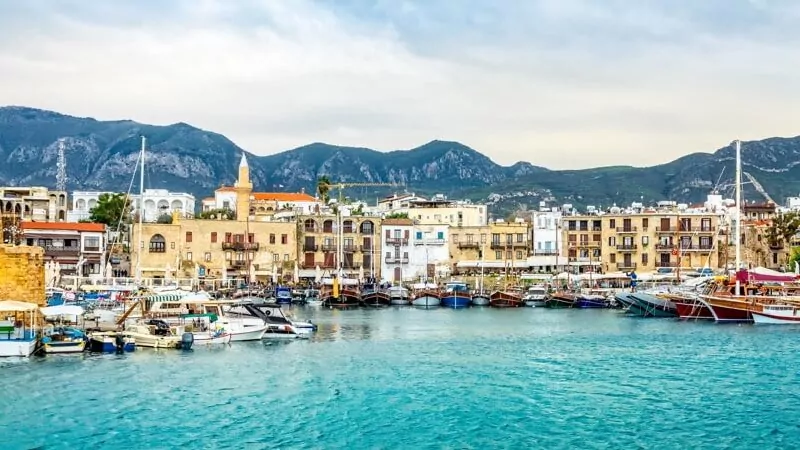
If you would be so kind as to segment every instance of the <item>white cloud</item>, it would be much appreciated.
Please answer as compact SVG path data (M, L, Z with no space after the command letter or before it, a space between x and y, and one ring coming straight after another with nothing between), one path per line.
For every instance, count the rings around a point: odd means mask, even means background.
M131 118L143 122L167 124L182 121L224 134L248 150L265 155L315 141L387 149L408 148L437 138L459 140L506 164L521 159L552 167L581 167L605 164L654 164L694 151L712 150L738 137L745 139L796 134L800 89L795 82L799 58L791 50L800 35L790 24L798 9L762 2L757 8L740 4L720 14L731 23L754 22L746 31L725 27L688 1L682 7L632 6L630 2L609 2L602 7L589 1L491 2L453 9L440 2L337 2L279 1L200 1L142 2L136 11L129 2L29 2L25 8L0 8L0 103L26 105L103 119Z

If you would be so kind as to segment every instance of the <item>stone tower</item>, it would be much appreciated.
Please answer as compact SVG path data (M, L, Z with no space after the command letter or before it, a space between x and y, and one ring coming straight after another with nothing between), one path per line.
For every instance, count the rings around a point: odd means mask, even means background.
M236 192L236 215L237 221L247 221L248 219L250 208L250 198L252 191L252 185L249 174L249 166L245 155L243 152L238 171L238 179L234 185Z

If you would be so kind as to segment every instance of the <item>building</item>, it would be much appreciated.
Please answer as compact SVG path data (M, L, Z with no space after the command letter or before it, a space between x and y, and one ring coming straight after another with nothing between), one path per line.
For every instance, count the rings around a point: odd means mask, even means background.
M94 223L69 223L35 222L23 221L20 225L23 234L21 240L30 246L38 246L44 248L44 262L58 262L61 269L61 275L76 275L81 276L104 275L106 255L108 242L106 225Z
M21 220L47 222L65 221L67 217L68 206L67 193L62 191L52 191L44 187L0 187L0 209L5 227L7 222L17 222Z
M381 268L380 253L381 249L380 236L380 218L374 216L352 215L347 208L343 208L341 219L341 236L339 232L339 217L331 213L298 216L298 254L302 255L301 264L304 275L312 277L317 267L328 273L334 272L339 266L338 255L341 255L342 270L345 275L356 276L363 272L365 277L379 277ZM341 238L341 253L338 252Z
M292 276L297 255L297 228L295 222L255 222L219 219L181 219L176 215L171 224L146 223L133 225L132 240L139 244L131 256L131 265L134 275L139 271L141 278L196 278L202 282L208 282L231 279L269 281L273 274L279 278Z
M778 212L777 205L771 202L766 202L762 203L744 203L742 210L742 221L762 221L774 219Z
M177 214L185 218L191 218L195 212L195 197L188 193L177 193L162 189L146 189L142 196L135 194L129 195L134 214L137 214L141 196L144 200L144 211L143 222L156 222L160 216ZM68 215L70 223L88 219L91 214L91 210L96 206L102 194L115 194L111 192L89 191L75 191L72 193L71 208Z
M11 245L0 245L0 299L6 299L32 303L42 306L46 306L45 291L45 263L42 249L38 247Z
M424 276L428 271L425 261L419 261L419 258L414 258L413 265L411 256L415 248L413 236L414 223L411 219L401 218L391 218L382 220L381 227L381 245L384 255L381 259L381 273L384 278L396 283L415 278L421 272ZM435 275L430 273L430 279Z
M569 265L579 272L596 271L610 272L619 271L654 271L664 268L676 268L695 269L704 267L719 268L719 250L718 241L720 214L688 210L682 208L667 210L646 209L625 211L615 207L607 214L563 217L562 236L566 246Z
M430 224L420 223L415 220L412 235L411 243L413 248L409 256L409 270L403 273L404 279L409 281L416 280L444 278L452 274L452 270L450 246L451 239L449 233L450 226L446 224Z
M568 263L563 248L564 241L561 236L561 226L562 212L556 208L551 209L543 207L538 211L533 212L531 218L531 251L528 260L529 266L533 271L551 273L559 270Z
M450 228L450 250L453 265L458 273L473 273L481 270L481 266L486 271L496 273L510 269L516 271L525 270L529 268L528 260L530 252L530 223L522 219L518 219L513 222L507 222L503 220L497 220L486 226Z
M243 153L240 163L238 180L234 186L222 186L214 191L214 197L209 197L202 200L202 211L207 212L218 210L229 210L238 213L245 205L251 220L259 221L270 220L280 212L291 212L298 215L319 213L322 204L318 199L304 192L295 193L287 192L252 192L252 185L249 179L249 165ZM249 198L249 202L239 204L240 200Z
M378 202L378 210L388 215L404 215L413 220L418 224L458 226L466 227L481 226L488 224L487 206L482 204L474 204L464 201L456 201L448 200L444 195L437 195L428 199L408 194L400 196L393 196L385 198Z

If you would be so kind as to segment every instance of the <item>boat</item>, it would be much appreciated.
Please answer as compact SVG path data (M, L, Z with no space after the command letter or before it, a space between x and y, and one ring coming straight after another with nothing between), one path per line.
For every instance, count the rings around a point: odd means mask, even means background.
M524 304L528 307L544 307L546 303L547 292L544 286L538 285L530 286L523 297Z
M605 296L600 295L596 294L585 294L577 294L572 308L588 309L595 308L604 308L609 307Z
M291 319L284 314L280 305L274 304L256 304L249 302L241 302L232 306L226 313L229 316L257 318L262 321L265 326L265 330L262 336L264 338L275 337L276 334L305 334L313 332L317 330L317 325L308 320L304 321L296 321ZM289 325L289 330L285 327Z
M565 291L560 291L552 294L546 301L545 307L550 308L557 309L572 308L574 304L577 296L573 293Z
M88 347L90 352L97 353L123 353L134 352L136 349L136 343L135 338L128 336L121 332L93 332L88 335Z
M453 308L463 308L471 305L471 295L466 283L462 282L450 282L445 285L445 289L440 298L441 304L443 306Z
M675 305L678 317L681 319L708 320L714 320L714 316L710 309L700 299L677 296L669 298Z
M413 306L426 308L437 307L441 305L441 293L435 284L425 282L427 283L420 283L412 286L413 292L411 299L411 303Z
M660 318L671 317L677 317L677 311L675 305L672 301L644 291L637 291L629 294L628 298L634 301L629 307L629 313L641 317L656 317Z
M761 311L752 311L751 314L755 324L789 324L796 325L800 324L800 305L787 305L777 304L775 305L764 305Z
M0 320L0 357L29 357L38 349L41 330L41 317L38 304L15 301L0 301L0 316L5 320Z
M700 295L699 299L711 312L716 322L725 323L750 323L754 322L753 312L762 312L765 307L775 305L800 305L800 286L796 283L794 274L785 274L761 268L750 270L741 270L736 273L736 283L731 283L726 280L721 283L715 283L715 288L706 293Z
M274 302L278 304L292 304L292 293L291 288L283 286L279 286L275 289L274 298Z
M167 322L157 319L151 319L138 323L126 328L123 332L124 336L135 339L136 347L176 349L190 350L194 339L191 332L185 332L182 327L171 327Z
M232 334L223 329L220 329L212 331L192 331L194 345L230 344L231 342Z
M495 307L505 308L508 307L520 307L525 305L522 299L522 294L520 289L506 289L504 290L499 290L492 293L490 297L490 306Z
M388 306L392 304L389 293L377 289L376 284L363 284L361 291L361 300L364 305L375 307Z
M490 295L484 292L476 292L478 293L473 293L471 298L473 306L490 306Z
M42 339L43 348L46 354L77 353L81 353L86 349L87 338L85 334L79 329L72 327L61 326L48 331Z
M407 289L402 286L398 285L399 286L392 286L388 289L388 293L391 305L399 306L408 305L410 301L409 299L410 297L408 289Z

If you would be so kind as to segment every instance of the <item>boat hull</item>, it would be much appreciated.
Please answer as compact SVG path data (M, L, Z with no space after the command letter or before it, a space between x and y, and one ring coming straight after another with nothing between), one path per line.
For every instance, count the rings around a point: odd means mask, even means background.
M708 307L714 317L714 321L721 323L753 323L753 317L747 304L743 302L724 300L702 300L704 304Z
M122 348L118 349L116 336L110 335L101 335L90 336L88 341L89 351L95 353L114 353L119 351L126 352L131 352L135 351L136 347L135 339L126 337L122 337L120 344Z
M510 294L506 292L498 292L491 293L490 300L490 306L500 308L519 307L524 305L521 297Z
M475 306L489 306L491 301L491 300L489 296L484 294L477 294L472 296L472 305Z
M441 305L445 307L454 308L465 308L471 305L471 296L461 295L446 294L441 297Z
M714 320L714 316L708 307L699 301L695 302L676 301L672 300L676 307L677 314L680 319L705 320Z
M368 294L362 296L362 303L367 306L375 307L379 307L390 306L392 302L388 295L378 292L374 293Z
M572 308L574 304L574 299L567 298L554 296L546 300L546 307L554 309L561 309Z
M768 312L760 312L752 311L751 315L755 324L764 324L775 325L779 324L784 325L800 325L800 316L795 315L789 316L782 314L772 314Z
M228 333L230 336L230 342L237 342L254 341L261 340L266 332L268 326L263 326L261 327L248 327L244 330L238 331L233 330Z
M587 309L591 309L606 308L607 306L605 299L587 298L577 297L573 305L573 308Z
M412 306L425 307L436 307L441 305L441 298L439 295L432 293L422 292L415 297L412 301Z
M38 339L16 340L11 340L0 340L0 357L28 357L36 351L38 344Z
M647 318L662 318L677 317L677 312L673 302L653 297L649 294L638 293L628 295L634 302L628 311L640 317Z
M403 306L411 304L407 298L400 298L394 297L396 298L391 298L390 303L392 305L399 306Z
M48 354L82 353L86 347L86 340L76 340L74 341L59 341L49 342L44 344L44 352Z

